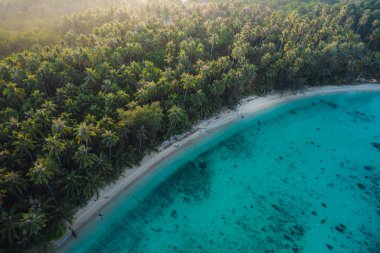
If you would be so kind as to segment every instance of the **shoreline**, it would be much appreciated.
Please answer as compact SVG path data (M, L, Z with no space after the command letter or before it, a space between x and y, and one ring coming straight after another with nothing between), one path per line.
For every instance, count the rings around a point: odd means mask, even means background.
M304 90L298 91L295 93L287 93L283 94L275 93L270 94L263 97L251 96L243 99L233 110L229 109L224 109L216 113L215 115L196 124L188 131L180 135L173 137L167 141L163 142L158 148L158 152L153 152L145 156L142 160L139 166L128 169L122 174L118 180L100 190L98 200L95 195L87 204L87 205L76 212L74 219L75 221L71 227L76 231L81 229L100 213L102 209L122 192L127 190L147 174L155 169L163 162L169 159L182 150L208 135L237 121L244 117L271 107L299 99L315 96L340 93L353 92L380 92L380 83L366 83L366 84L331 86L310 87ZM66 234L59 239L53 242L54 248L54 252L59 252L72 238L70 229Z

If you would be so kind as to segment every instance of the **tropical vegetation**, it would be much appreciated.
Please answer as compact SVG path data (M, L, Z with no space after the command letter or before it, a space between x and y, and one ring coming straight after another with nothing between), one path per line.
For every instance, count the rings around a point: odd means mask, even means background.
M37 252L47 251L46 243L63 235L73 221L75 211L84 206L92 196L96 196L101 188L117 179L125 170L139 163L144 155L153 150L166 139L187 129L195 122L209 116L224 107L233 107L242 97L252 94L265 94L272 91L298 90L310 85L340 84L380 79L380 1L278 1L220 0L222 1L156 2L135 6L92 11L65 17L66 31L54 46L35 45L24 51L10 54L0 62L0 252L20 252L38 248Z

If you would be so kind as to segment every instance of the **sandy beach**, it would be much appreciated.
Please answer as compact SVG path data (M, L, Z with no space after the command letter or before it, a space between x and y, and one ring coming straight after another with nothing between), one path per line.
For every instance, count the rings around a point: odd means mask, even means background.
M80 232L80 228L100 213L102 208L115 198L118 194L126 190L134 184L142 177L156 168L159 164L172 156L184 148L194 143L219 129L239 120L243 117L270 107L295 100L301 98L319 95L358 91L380 91L380 84L361 84L359 85L329 86L313 87L300 91L295 94L291 93L283 94L276 93L270 94L264 97L251 96L244 99L232 110L225 109L216 114L212 117L201 121L184 134L173 137L168 141L162 143L157 152L145 156L139 166L126 170L124 174L114 183L105 187L100 191L99 198L95 196L90 200L86 206L78 211L75 216L75 221L71 228ZM71 230L67 234L55 242L55 246L59 249L71 236Z

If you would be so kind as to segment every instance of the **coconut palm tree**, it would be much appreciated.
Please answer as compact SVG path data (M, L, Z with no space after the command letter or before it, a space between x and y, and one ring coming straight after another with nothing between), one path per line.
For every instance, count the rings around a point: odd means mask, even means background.
M70 134L70 128L71 127L67 126L66 121L61 118L57 118L52 120L52 133L60 135L63 139L69 132Z
M175 129L177 125L181 124L182 125L187 125L188 123L188 119L185 110L175 105L168 110L168 116L170 124L166 135L165 138L166 139L172 129Z
M139 141L139 154L141 154L141 150L142 142L146 140L147 138L146 133L147 135L147 131L145 129L144 125L143 125L137 130L136 135L136 136Z
M108 177L111 175L112 171L112 165L110 161L111 160L107 158L107 156L102 153L97 157L94 168L94 170L97 172L95 173L103 177Z
M380 25L380 21L379 19L375 19L372 23L372 25L370 29L367 33L364 39L365 40L372 31L372 30Z
M18 222L19 218L19 214L15 207L13 207L7 212L4 210L1 211L0 226L0 230L1 238L5 239L8 243L12 244L14 242L19 240L20 236L19 226Z
M96 83L96 72L95 70L91 68L87 68L85 71L86 76L85 77L84 79L85 83L90 85L90 86Z
M195 76L187 73L184 73L181 77L181 82L183 83L182 87L185 91L184 100L185 103L186 101L186 97L189 90L193 90L197 88L201 84L202 80L203 80L201 75L199 75Z
M79 174L75 171L68 171L66 174L65 181L64 179L62 183L63 185L62 192L64 192L68 194L68 199L81 203L83 202L81 199L82 194L81 194L83 189L82 186L84 178Z
M359 33L360 28L366 24L368 20L370 12L369 14L369 10L365 10L363 14L360 18L358 22L358 26L356 32L357 33Z
M79 124L77 128L75 128L75 133L76 139L79 144L84 144L87 146L90 141L91 141L91 137L92 137L96 135L94 131L93 132L92 127L91 125L87 125L86 122L83 122Z
M87 168L91 166L96 162L96 158L97 158L95 154L91 153L91 148L84 145L80 145L78 149L75 153L73 157L74 161L76 161L80 168Z
M207 114L208 110L208 105L207 105L209 101L208 102L207 97L206 95L202 89L201 89L192 95L192 100L191 98L192 103L191 106L199 112L200 112L202 116L205 116Z
M30 179L33 183L34 184L38 185L42 184L46 184L46 185L50 192L55 202L57 202L56 198L48 181L52 178L53 178L54 174L57 169L57 167L54 161L48 158L39 158L34 162L34 166L30 168L27 174L26 175L30 177Z
M210 53L210 58L213 59L213 53L214 47L216 43L218 40L218 35L216 33L212 33L210 37L209 38L209 42L211 46Z
M14 147L15 145L15 151L22 154L23 153L29 156L30 160L33 162L34 160L32 156L31 151L33 151L36 142L29 137L31 136L21 133L16 133L16 139L12 144Z
M9 119L9 122L8 120L7 124L12 130L17 130L19 129L21 125L19 120L18 117L11 116Z
M110 130L105 130L105 131L102 135L102 143L105 144L108 149L109 153L109 157L111 160L112 156L112 147L116 145L119 140L119 138L115 133Z
M173 41L169 41L166 46L166 52L165 61L168 65L169 69L171 68L171 64L173 63L175 54L175 45Z
M48 152L49 156L55 157L57 160L61 168L62 168L61 160L60 157L63 151L64 152L66 149L66 143L62 140L56 135L51 136L50 134L46 139L45 137L45 142L43 146L43 150L47 152Z
M5 171L3 168L3 172L0 168L1 175L0 182L2 182L6 185L8 190L13 193L16 194L21 194L22 196L22 192L26 189L27 184L25 178L23 178L23 177L19 171Z
M38 209L30 208L27 213L23 213L18 223L18 224L23 235L29 237L37 236L41 236L40 231L41 233L42 229L46 227L47 218L45 214L43 213L41 209Z

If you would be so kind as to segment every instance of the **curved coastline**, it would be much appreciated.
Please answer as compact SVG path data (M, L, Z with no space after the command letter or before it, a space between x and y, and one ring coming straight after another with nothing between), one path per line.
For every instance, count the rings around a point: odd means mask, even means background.
M204 120L193 126L190 130L179 136L172 141L166 141L158 148L158 152L153 153L145 156L140 165L127 170L115 183L107 186L100 191L99 198L93 197L86 206L78 211L75 216L75 223L71 226L75 230L79 230L93 218L109 203L122 192L126 190L136 183L148 173L154 170L158 165L172 157L180 151L212 133L233 123L244 117L281 104L290 102L299 99L315 96L349 92L380 92L380 84L375 83L370 84L312 87L294 94L283 94L275 93L262 97L252 96L244 99L238 104L234 110L222 110L211 118ZM71 232L69 231L60 239L54 242L55 250L59 252L60 250L71 237Z

